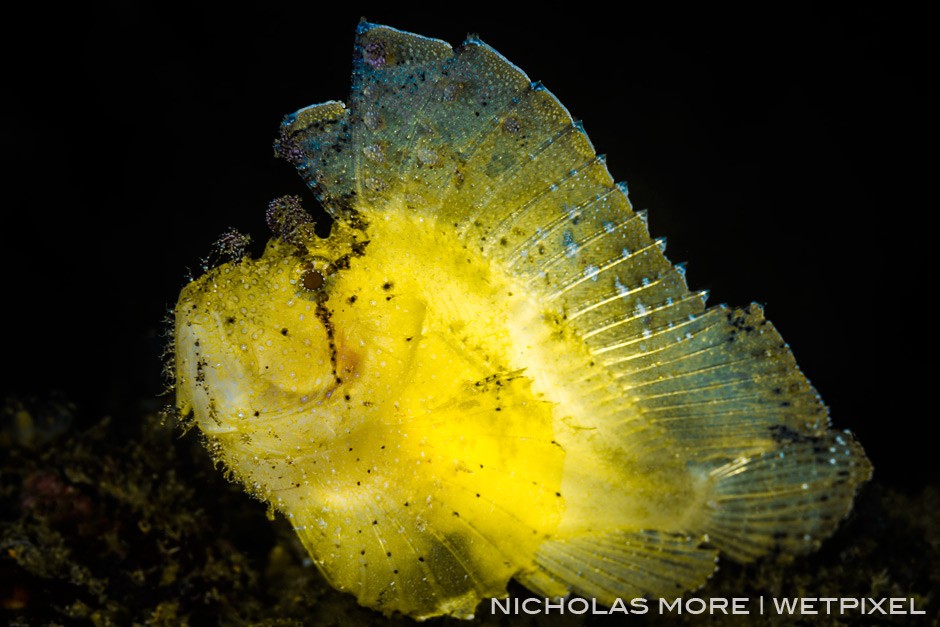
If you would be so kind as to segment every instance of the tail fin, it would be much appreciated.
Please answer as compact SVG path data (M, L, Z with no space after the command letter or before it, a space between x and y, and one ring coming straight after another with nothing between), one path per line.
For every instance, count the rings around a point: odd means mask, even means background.
M870 478L873 468L850 433L826 432L818 437L809 437L790 432L780 435L791 440L780 448L752 457L742 457L713 469L708 474L701 523L697 531L706 533L711 543L731 558L741 562L751 561L778 548L787 553L806 553L817 549L824 539L830 535L850 510L857 486Z

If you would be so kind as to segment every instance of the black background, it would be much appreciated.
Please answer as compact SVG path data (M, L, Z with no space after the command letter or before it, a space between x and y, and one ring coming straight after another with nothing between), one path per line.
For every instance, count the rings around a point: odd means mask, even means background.
M853 8L845 13L789 10L778 6L746 10L661 8L623 4L614 13L590 3L547 3L528 11L470 3L437 5L420 11L393 4L323 10L316 2L237 9L230 3L192 2L184 10L155 3L130 2L62 10L49 5L5 21L4 40L2 261L3 265L3 391L16 394L61 390L92 417L104 412L130 420L164 390L160 357L166 318L186 277L226 227L252 233L258 248L267 238L263 212L269 199L291 193L309 196L290 164L274 159L271 147L281 116L311 103L347 97L354 28L360 17L457 43L474 32L558 96L585 128L616 179L628 181L635 207L649 209L651 233L668 237L670 260L689 262L689 286L712 290L711 303L762 303L829 406L836 425L857 431L882 478L913 487L933 472L935 441L924 435L937 416L936 405L922 406L935 385L937 344L932 326L929 218L938 209L935 196L924 191L935 170L934 113L928 99L936 79L937 43L925 35L926 17Z

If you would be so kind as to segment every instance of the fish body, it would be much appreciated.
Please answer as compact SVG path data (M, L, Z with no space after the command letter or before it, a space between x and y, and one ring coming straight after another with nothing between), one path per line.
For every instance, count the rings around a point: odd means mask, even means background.
M706 294L688 290L683 269L667 261L664 241L653 239L583 132L553 95L475 37L456 50L443 42L363 22L357 37L351 102L309 106L285 118L276 149L297 168L334 220L329 238L319 238L295 199L274 202L268 218L276 234L259 259L243 257L212 269L185 287L176 306L175 367L178 410L192 418L231 475L290 519L315 563L332 585L355 594L362 605L421 618L443 615L469 618L482 597L503 596L512 577L536 592L550 597L574 593L611 603L618 597L677 595L705 584L720 554L745 562L775 550L798 553L816 549L848 511L857 488L872 470L851 433L830 431L827 410L760 307L706 307Z

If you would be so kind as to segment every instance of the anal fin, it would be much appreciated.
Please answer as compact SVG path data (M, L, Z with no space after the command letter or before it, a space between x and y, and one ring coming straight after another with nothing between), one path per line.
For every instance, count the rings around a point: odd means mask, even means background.
M687 590L696 589L704 585L716 567L717 550L703 547L699 538L653 531L637 531L617 530L611 532L551 540L542 544L536 553L537 571L516 576L520 582L536 592L548 596L560 596L569 591L587 598L595 598L608 606L617 598L635 598L646 594L665 597L677 596Z

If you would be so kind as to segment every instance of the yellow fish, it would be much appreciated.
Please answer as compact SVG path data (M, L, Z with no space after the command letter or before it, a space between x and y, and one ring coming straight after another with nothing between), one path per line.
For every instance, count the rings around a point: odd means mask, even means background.
M542 596L582 595L606 604L643 595L674 597L703 585L715 569L718 554L744 563L773 551L800 553L816 549L850 510L855 491L872 473L864 452L848 432L831 432L826 408L759 307L706 307L706 293L688 290L684 270L664 257L664 241L650 238L644 214L632 211L624 185L615 183L584 131L552 94L473 36L459 46L363 22L357 34L351 101L312 105L286 117L275 151L293 163L334 220L329 238L320 239L296 198L274 201L267 215L275 235L259 260L245 257L220 265L184 287L175 310L175 374L178 411L200 428L212 453L250 492L287 516L323 576L370 608L422 618L444 615L471 618L481 598L505 596L510 577Z

